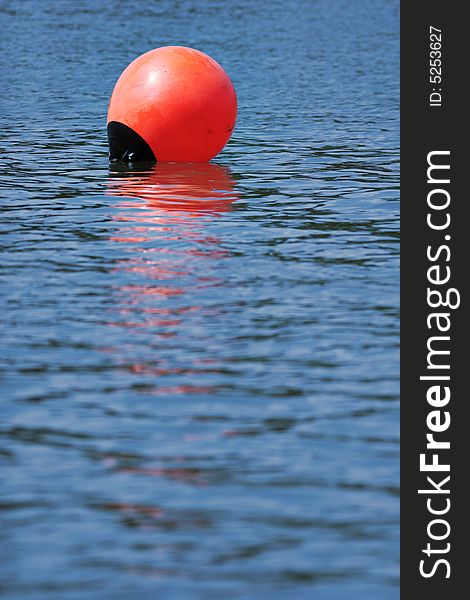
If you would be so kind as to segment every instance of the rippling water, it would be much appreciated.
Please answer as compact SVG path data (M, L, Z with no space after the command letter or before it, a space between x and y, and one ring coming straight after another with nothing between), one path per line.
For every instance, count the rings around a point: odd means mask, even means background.
M397 599L398 593L398 1L377 0L233 1L208 1L12 0L0 3L1 133L2 337L0 443L3 483L0 505L3 597L13 600L256 599ZM165 44L189 45L203 50L221 62L234 81L241 109L233 138L214 164L122 168L108 166L105 126L108 99L121 69L140 53Z

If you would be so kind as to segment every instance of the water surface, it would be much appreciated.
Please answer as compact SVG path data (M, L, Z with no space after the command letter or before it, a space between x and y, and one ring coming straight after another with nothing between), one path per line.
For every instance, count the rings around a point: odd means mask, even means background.
M390 600L398 598L398 4L385 0L249 1L220 2L190 0L137 3L124 0L12 0L0 3L1 133L1 299L2 331L0 445L3 479L0 504L2 596L11 600L255 599ZM232 140L212 165L159 165L127 169L108 166L105 127L108 98L122 69L141 52L166 44L190 45L213 55L231 75L239 97L239 118Z

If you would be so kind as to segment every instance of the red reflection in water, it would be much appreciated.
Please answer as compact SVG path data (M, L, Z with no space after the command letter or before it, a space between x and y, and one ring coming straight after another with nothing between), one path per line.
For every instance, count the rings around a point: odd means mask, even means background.
M148 207L161 211L162 216L179 213L186 217L193 214L221 213L231 210L231 205L237 197L234 187L234 182L228 169L221 166L208 163L190 163L186 164L168 163L160 163L148 171L115 171L109 179L107 194L115 196L137 198L146 202Z
M207 231L208 223L222 214L231 210L233 202L238 199L233 178L227 168L211 164L190 164L160 163L146 171L124 169L112 171L108 180L106 194L120 198L113 220L119 224L119 228L110 239L122 245L128 251L128 258L119 260L114 272L122 273L121 284L116 289L116 304L113 310L114 318L107 323L113 327L125 328L132 335L131 348L143 336L151 336L162 345L167 340L176 343L175 338L187 336L185 324L194 312L203 309L194 300L199 290L225 285L222 279L205 271L204 260L223 260L229 253L220 247L220 239ZM204 393L211 394L216 388L193 380L199 375L212 370L203 366L200 359L193 358L194 364L170 364L154 354L148 360L142 359L142 350L138 362L130 355L129 348L116 348L116 355L123 368L136 377L154 377L154 384L141 392L152 396ZM217 358L208 356L206 362L218 364Z

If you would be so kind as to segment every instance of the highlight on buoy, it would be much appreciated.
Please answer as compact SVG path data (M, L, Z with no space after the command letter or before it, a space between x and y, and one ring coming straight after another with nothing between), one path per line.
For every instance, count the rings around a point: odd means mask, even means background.
M168 46L152 50L138 57L121 74L112 93L108 111L107 126L110 160L128 162L208 162L221 151L228 141L234 128L237 114L237 101L234 87L228 75L216 61L202 52L191 48L176 46Z

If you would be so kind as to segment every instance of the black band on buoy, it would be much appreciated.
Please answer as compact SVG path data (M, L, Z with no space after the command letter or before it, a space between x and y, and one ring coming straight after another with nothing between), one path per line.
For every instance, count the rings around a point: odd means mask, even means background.
M116 121L110 121L107 127L109 150L109 158L111 162L156 162L156 158L150 147L144 139L128 126Z

